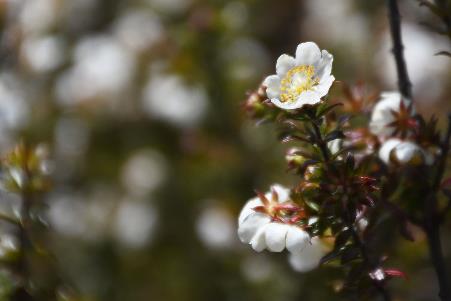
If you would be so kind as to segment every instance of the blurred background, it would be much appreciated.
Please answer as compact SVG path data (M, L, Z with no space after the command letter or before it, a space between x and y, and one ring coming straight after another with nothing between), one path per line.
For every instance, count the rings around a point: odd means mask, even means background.
M312 40L335 56L333 72L338 80L353 83L363 81L371 92L396 89L396 77L384 1L333 0L0 0L0 150L3 154L21 139L47 144L52 154L53 188L46 198L46 219L51 227L46 246L53 254L60 277L87 300L338 300L333 288L339 285L340 272L330 267L303 274L294 272L287 262L286 254L255 253L250 247L239 243L236 233L236 219L243 204L254 195L253 189L264 191L274 182L288 185L296 179L285 172L284 147L277 142L275 128L266 125L257 127L246 118L241 106L247 92L256 88L267 74L273 73L277 57L282 53L294 54L297 43ZM447 38L429 31L438 20L414 0L400 1L407 62L419 111L427 115L436 114L442 118L450 108L451 61L448 57L433 55L450 47ZM409 274L409 281L396 280L391 284L399 300L427 300L436 290L433 272L428 263L427 252L421 232L417 231L417 241L413 243L398 240L391 253L391 263ZM445 253L451 262L451 239L445 239ZM42 272L38 276L45 279L55 272ZM451 226L448 222L444 236L451 233Z

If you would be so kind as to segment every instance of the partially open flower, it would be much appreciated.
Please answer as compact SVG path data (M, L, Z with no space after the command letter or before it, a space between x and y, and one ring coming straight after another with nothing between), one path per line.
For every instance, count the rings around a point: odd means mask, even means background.
M296 224L291 223L289 219L284 219L285 216L295 215L301 209L289 201L289 190L279 185L272 185L272 191L248 201L241 211L238 221L238 233L240 240L244 243L251 244L252 248L259 252L265 249L274 252L282 252L285 248L292 252L297 252L305 248L309 242L310 238L309 234Z
M408 163L416 165L419 164L425 164L430 165L433 163L434 159L432 155L424 150L424 149L415 143L409 141L405 141L396 138L392 138L384 142L382 146L379 151L379 157L384 163L389 164L394 161L401 164L408 164Z
M415 120L412 118L415 113L411 100L405 100L399 92L382 92L380 101L375 106L373 110L369 126L370 130L374 135L382 137L389 137L399 133L403 136L405 136L407 132L415 126Z
M276 65L276 74L268 76L263 83L267 88L266 93L271 102L282 109L298 109L305 105L312 105L318 103L328 92L335 78L331 75L333 56L325 50L321 51L315 43L311 42L306 42L298 45L295 58L286 54L282 54L278 59Z
M310 243L308 243L306 247L301 251L291 253L289 258L289 262L293 269L299 272L307 272L314 269L319 266L320 261L323 256L326 255L327 251L325 246L322 242L318 237L312 238Z

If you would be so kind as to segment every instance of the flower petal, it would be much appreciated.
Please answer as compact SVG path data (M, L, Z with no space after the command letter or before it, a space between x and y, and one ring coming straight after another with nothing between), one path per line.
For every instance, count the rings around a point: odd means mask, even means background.
M259 229L258 230L251 240L250 243L252 247L255 251L259 252L263 251L266 247L265 234L266 228L271 224L267 224Z
M245 218L241 224L239 224L238 229L238 235L240 239L243 243L249 243L260 228L267 224L271 222L271 221L270 217L262 213L254 212L256 213L251 214Z
M396 146L395 149L395 154L397 159L402 163L406 163L412 160L414 156L419 155L417 156L423 157L423 150L421 147L414 143L408 141L404 141Z
M269 223L265 230L265 238L268 250L272 251L273 252L280 252L285 248L287 231L289 226L284 224L278 223Z
M293 57L286 54L282 54L278 59L276 65L276 74L282 77L291 69L296 65L295 59Z
M241 224L244 220L246 217L255 212L253 209L255 207L263 205L263 204L259 198L257 197L250 200L245 204L240 213L238 220L238 224Z
M390 155L392 150L398 146L398 145L403 142L401 140L396 138L392 138L384 142L380 149L379 150L379 154L378 152L379 157L384 163L389 164L390 160Z
M278 98L280 94L280 81L281 81L278 75L270 75L264 80L263 85L266 86L266 91L267 97L271 99L274 98Z
M373 109L369 126L371 132L375 135L385 137L389 137L394 133L395 129L393 127L387 126L395 120L392 111L399 112L401 99L407 107L410 103L410 100L405 100L399 92L381 92L381 98L378 102ZM414 114L415 110L411 113Z
M319 47L313 42L306 42L298 45L296 52L296 64L299 65L313 65L317 63L321 58L321 53Z
M316 91L310 90L309 91L305 91L300 95L296 101L292 102L281 102L279 99L275 98L271 99L271 102L278 107L287 110L291 110L298 109L304 106L305 105L312 105L317 103L321 101L321 97Z
M287 201L290 200L290 193L291 193L290 189L278 184L274 184L270 186L273 189L277 192L278 196L278 199L279 203L282 203ZM269 197L271 197L269 192Z
M328 94L330 88L335 80L334 76L330 75L323 77L319 84L313 88L315 89L313 90L317 91L321 98Z
M325 247L319 238L316 237L311 239L311 244L309 244L300 252L291 253L289 258L289 262L293 269L299 272L307 272L312 270L316 268L319 264L321 259L326 253L326 249Z
M323 77L327 76L331 74L333 61L333 56L326 50L322 50L321 55L322 53L322 56L320 60L315 66L315 71L316 75L320 80L321 81Z
M286 240L286 248L291 252L299 252L303 250L309 243L310 238L309 234L305 231L298 227L293 225L288 230Z

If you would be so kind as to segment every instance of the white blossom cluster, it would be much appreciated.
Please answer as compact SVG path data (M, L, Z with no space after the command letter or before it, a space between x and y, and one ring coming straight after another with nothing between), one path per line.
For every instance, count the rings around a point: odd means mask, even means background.
M397 114L408 114L407 118L413 119L415 112L410 100L404 98L399 92L383 92L378 102L373 109L369 127L371 132L378 137L382 144L378 152L379 157L384 163L389 164L396 162L399 164L405 164L409 163L414 164L423 163L427 165L433 164L434 160L434 156L429 152L419 145L408 135L403 139L394 137L397 125L396 120ZM410 109L402 111L405 107L410 107Z
M281 252L286 249L290 252L290 257L289 262L295 270L302 272L310 271L318 266L321 258L326 253L326 248L318 237L311 238L309 234L303 229L297 225L275 220L268 214L256 211L253 209L264 205L258 196L248 201L243 208L238 219L238 233L240 240L244 243L250 244L255 251L260 252L266 249L272 252ZM270 200L272 206L290 203L290 190L280 185L275 184L271 187L272 191L265 194L266 199ZM275 192L277 196L276 200L274 197Z

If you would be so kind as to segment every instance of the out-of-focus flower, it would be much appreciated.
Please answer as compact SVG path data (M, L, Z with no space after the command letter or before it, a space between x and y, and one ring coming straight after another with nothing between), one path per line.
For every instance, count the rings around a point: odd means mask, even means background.
M246 6L243 2L237 1L232 1L227 3L224 7L221 12L221 16L224 23L233 29L237 29L242 28L246 24L248 17L248 11Z
M20 23L23 30L26 34L35 34L44 32L50 29L52 25L56 22L57 16L57 0L35 0L31 1L24 1L24 4L19 16Z
M60 37L52 36L45 36L43 37L30 37L25 40L22 45L21 51L27 63L33 71L42 73L52 71L58 67L63 63L64 57L64 44Z
M312 1L305 1L303 9L305 13L302 19L302 26L303 34L309 37L315 36L325 42L341 47L346 47L348 55L351 55L355 59L361 57L365 52L365 47L368 43L369 32L370 26L368 18L357 8L353 0L342 0L338 2L326 0L314 0ZM349 47L346 45L353 45L353 47ZM326 24L332 24L328 27Z
M127 88L133 76L135 67L135 58L129 51L116 40L108 36L98 36L85 38L75 47L75 62L74 66L62 75L57 84L56 92L60 103L69 106L78 104L84 101L100 98L111 101Z
M2 233L4 234L0 234L0 259L5 259L5 257L14 256L15 253L19 251L19 242L16 236L13 235L8 233Z
M264 254L258 254L260 255L255 255L245 258L242 262L241 266L241 270L244 276L248 281L256 283L265 281L269 279L274 273L274 266L272 262L267 258L266 258Z
M235 239L235 228L233 219L229 212L222 208L210 206L203 210L198 218L196 225L197 234L204 244L212 248L219 249L231 247Z
M438 35L430 34L429 29L424 26L410 22L403 22L403 43L405 47L404 52L405 58L408 63L409 75L412 83L412 87L416 102L427 101L429 105L434 101L438 100L441 94L448 85L449 71L451 67L451 62L447 56L435 56L433 55L445 49L449 49L449 41L446 35ZM380 79L389 87L393 86L397 81L397 75L395 63L391 52L392 42L389 29L384 34L381 42L379 54L375 62L375 66ZM430 78L434 78L433 82Z
M157 211L151 206L145 203L136 201L127 201L122 201L117 210L114 226L114 232L117 239L124 246L132 248L139 248L144 246L152 238L152 234L157 223L158 218Z
M293 269L299 272L307 272L312 270L319 266L320 261L323 256L327 254L327 249L321 240L317 237L313 237L310 241L302 251L292 252L289 257L289 262Z
M149 193L163 183L167 174L167 170L166 161L162 154L154 150L149 149L145 150L141 150L133 154L126 162L123 168L121 176L121 180L127 191L130 195L139 196L143 196Z
M285 223L273 220L273 217L267 212L261 212L254 209L264 206L267 211L277 210L277 207L285 205L290 206L289 190L279 185L272 185L273 192L268 192L265 196L266 200L270 200L268 204L264 204L259 197L249 200L243 208L239 216L238 223L238 233L240 240L244 243L251 244L252 248L259 252L265 249L274 252L280 252L286 248L291 252L295 252L301 250L307 245L310 238L309 234L297 225Z
M24 95L23 95L21 82L18 79L14 74L6 73L0 73L0 126L9 129L15 129L19 127L24 125L27 120L29 113L29 109L25 101Z
M269 99L277 106L283 109L298 109L305 105L312 105L320 102L321 98L326 95L335 79L331 74L333 60L333 56L325 50L321 51L315 43L311 42L306 42L298 45L295 58L291 56L284 54L278 58L276 66L276 75L269 76L265 79L264 84L267 88L266 92Z
M409 141L404 141L396 138L392 138L384 142L379 151L379 157L384 163L389 164L393 160L398 163L403 164L411 163L412 164L420 164L424 163L429 165L433 164L434 157L417 144Z
M227 75L231 77L234 80L239 81L260 80L261 74L266 72L268 68L270 60L268 52L260 42L250 37L243 37L235 40L223 50L223 54L225 58L225 63L227 70Z
M162 12L169 13L179 13L184 11L191 4L192 0L147 0L148 3L154 8Z
M143 105L144 109L150 116L165 120L180 127L192 127L198 124L206 112L208 103L206 93L203 87L199 86L190 86L185 83L183 79L176 75L166 75L153 73L143 92Z
M163 37L164 29L159 17L150 11L131 10L127 12L118 19L114 26L116 35L122 43L131 49L137 52L141 52L151 47Z
M375 106L373 110L369 126L372 133L380 137L389 137L396 133L394 132L404 131L411 127L410 121L413 114L414 114L414 110L409 100L403 98L401 94L397 92L382 92L380 101Z
M87 149L89 145L90 132L88 127L81 119L64 117L58 120L55 126L54 140L55 146L55 152L61 159L66 160L73 160L80 157L84 154ZM66 167L69 164L65 164Z
M110 233L111 216L113 216L116 201L115 200L115 195L111 192L103 189L99 189L90 195L74 195L58 193L53 196L49 203L48 220L57 232L70 237L74 237L88 241L96 241L100 239L105 239Z

